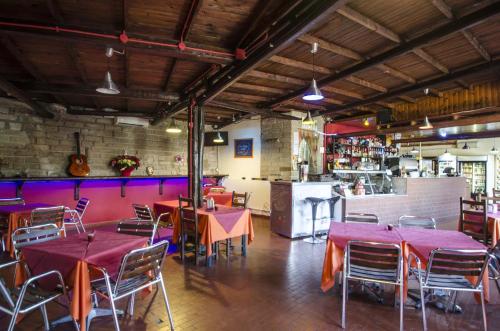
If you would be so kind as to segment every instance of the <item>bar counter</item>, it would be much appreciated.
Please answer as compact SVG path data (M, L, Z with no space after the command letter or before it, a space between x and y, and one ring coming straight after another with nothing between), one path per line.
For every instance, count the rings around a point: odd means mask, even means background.
M427 216L435 218L438 224L453 222L458 222L459 216L459 197L467 197L466 182L466 177L407 178L394 177L392 180L394 193L386 194L342 196L335 206L334 218L341 221L347 213L369 213L377 215L382 224L397 224L401 215ZM303 183L278 181L271 183L271 227L272 231L291 238L301 237L312 234L312 221L311 207L304 199L308 197L327 198L337 194L332 189L332 182L307 182ZM327 231L329 222L329 208L327 203L322 203L318 207L316 228L318 232Z

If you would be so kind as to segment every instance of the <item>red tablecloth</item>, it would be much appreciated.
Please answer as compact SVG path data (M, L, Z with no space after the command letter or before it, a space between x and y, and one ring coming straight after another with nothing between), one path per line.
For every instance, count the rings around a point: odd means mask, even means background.
M386 226L380 225L332 222L330 226L327 243L323 267L321 285L322 290L326 291L333 287L335 279L335 273L342 270L344 253L344 248L349 240L358 240L399 244L403 250L405 278L404 276L405 299L407 290L407 259L409 252L415 253L421 260L425 268L431 250L439 248L460 249L486 249L485 246L462 233L457 231L417 229L403 229L395 228L389 231ZM485 298L487 302L489 298L489 285L487 271L483 278L483 283Z
M23 248L22 255L34 275L43 273L53 269L61 272L67 285L72 288L72 300L70 306L71 315L80 322L81 328L85 330L85 320L92 308L91 301L91 288L89 270L92 266L105 268L111 276L117 274L123 256L131 250L147 246L147 238L102 231L96 231L94 240L89 242L86 233L59 239Z
M220 192L222 193L215 192L211 192L206 195L208 197L212 197L214 200L216 204L223 205L230 207L232 206L232 192Z
M23 222L24 218L29 219L33 209L45 207L52 207L53 205L42 203L28 203L30 204L18 205L4 206L0 206L0 215L5 216L8 220L8 230L4 237L5 242L6 246L6 250L10 252L11 256L14 256L14 250L12 246L11 239L12 233L19 227L24 226Z
M247 241L249 245L254 240L254 233L250 209L243 209L231 208L218 205L219 211L207 211L203 208L198 208L198 216L199 226L198 230L201 238L200 242L207 247L207 254L212 255L212 249L211 244L221 240L237 237L248 234ZM178 200L170 200L166 201L154 202L154 209L156 214L167 212L171 213L174 226L173 238L172 242L177 243L180 232Z

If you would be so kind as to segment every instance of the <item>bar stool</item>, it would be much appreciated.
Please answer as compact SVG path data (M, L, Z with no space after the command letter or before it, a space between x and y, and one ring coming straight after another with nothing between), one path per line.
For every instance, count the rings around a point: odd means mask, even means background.
M325 201L325 199L321 198L312 197L308 197L304 199L306 200L305 201L310 203L312 207L312 225L313 227L312 232L312 236L309 238L304 239L304 241L308 243L313 244L323 243L325 241L321 239L316 237L315 229L315 225L317 212L317 208L319 204Z
M330 219L330 221L333 221L334 217L335 205L338 200L340 200L341 197L339 196L335 196L330 198L325 199L326 203L327 201L329 205ZM321 239L326 240L328 237L328 233L325 235L321 236Z

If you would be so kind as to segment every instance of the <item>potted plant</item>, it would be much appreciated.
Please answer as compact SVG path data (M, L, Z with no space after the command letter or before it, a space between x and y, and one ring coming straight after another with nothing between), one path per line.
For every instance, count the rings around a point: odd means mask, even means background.
M114 168L120 171L121 175L124 176L130 176L133 170L138 168L140 165L140 161L137 157L128 155L121 155L114 158L110 161L110 165Z

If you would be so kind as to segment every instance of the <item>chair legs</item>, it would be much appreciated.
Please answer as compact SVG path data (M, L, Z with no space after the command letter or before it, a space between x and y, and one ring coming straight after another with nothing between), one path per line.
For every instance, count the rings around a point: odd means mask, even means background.
M421 303L422 315L423 323L423 327L424 331L427 331L426 315L425 308L425 299L423 287L419 284L420 289Z
M342 285L342 317L341 321L342 325L342 328L345 329L346 325L346 305L348 294L348 288L346 274L347 273L343 272L343 275L342 280L343 278Z
M403 315L404 311L404 287L402 282L401 285L399 287L399 295L400 315L400 331L403 331L404 329L404 319Z
M47 310L45 305L41 305L43 306L40 306L40 311L41 311L44 323L44 327L45 331L49 331L50 329L49 321L48 319Z
M485 331L487 331L487 321L486 310L484 298L484 294L482 290L480 293L481 298L482 312L484 328Z
M163 280L163 278L162 277L160 282L163 294L169 320L171 330L174 330L174 324L173 319L171 313L170 307L165 287Z
M113 317L115 325L115 329L116 331L120 331L120 328L117 313L114 300L113 301L112 294L112 289L110 284L109 277L107 274L105 277L108 294L108 296L110 303L113 315Z

